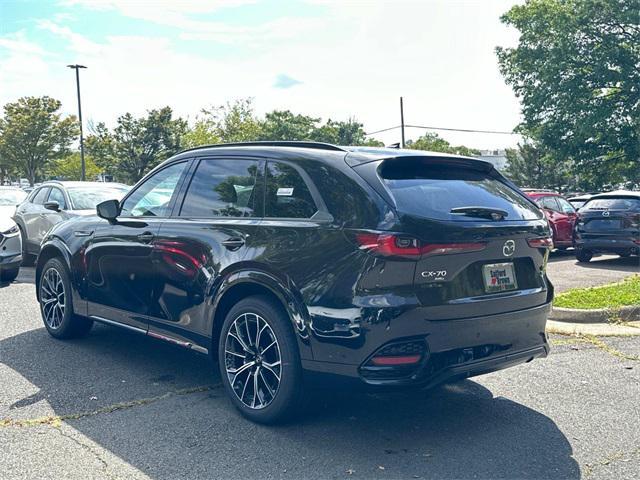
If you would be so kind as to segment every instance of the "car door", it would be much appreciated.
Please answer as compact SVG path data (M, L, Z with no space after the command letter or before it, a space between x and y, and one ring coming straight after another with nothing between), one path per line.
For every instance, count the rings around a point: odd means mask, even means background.
M45 202L43 203L52 202L57 202L59 206L59 211L51 210L44 208L44 213L40 215L40 219L41 225L40 224L41 231L47 232L55 225L60 222L69 218L69 214L67 213L68 203L61 188L54 186L52 186Z
M562 227L566 232L566 238L568 242L573 242L573 237L574 229L577 218L577 213L575 208L570 202L565 199L561 197L555 197L558 204L561 215L560 221L563 223Z
M30 202L25 202L21 208L19 213L23 220L24 224L28 251L36 253L39 251L39 246L46 233L49 229L47 228L46 213L47 211L44 206L51 187L45 186L36 191Z
M154 243L161 224L171 213L179 187L184 178L189 162L181 161L169 165L153 173L131 191L121 204L120 214L115 222L110 223L105 220L98 225L85 254L87 266L87 286L88 314L93 317L125 324L135 329L147 331L147 317L156 282L153 258Z
M155 261L157 276L156 290L151 304L149 334L192 344L208 345L207 339L210 335L211 307L206 300L213 285L230 265L239 264L252 247L263 209L263 192L264 160L252 158L215 158L199 158L193 168L191 179L184 184L183 192L174 210L174 214L162 224L155 246Z

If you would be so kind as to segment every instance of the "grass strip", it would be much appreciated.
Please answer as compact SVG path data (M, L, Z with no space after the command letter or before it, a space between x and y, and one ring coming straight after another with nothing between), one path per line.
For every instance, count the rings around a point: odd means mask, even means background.
M625 279L621 282L597 287L575 289L560 293L554 298L554 306L566 308L586 309L617 308L625 306L640 305L640 275L635 275Z

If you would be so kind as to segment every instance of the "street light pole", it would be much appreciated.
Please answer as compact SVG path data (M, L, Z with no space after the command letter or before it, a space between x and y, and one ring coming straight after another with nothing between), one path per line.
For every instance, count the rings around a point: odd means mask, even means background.
M405 148L405 129L404 118L403 101L403 97L400 97L400 107L401 127L401 148Z
M84 69L88 67L76 64L74 65L66 65L70 68L75 69L76 77L77 92L78 108L78 115L80 131L80 145L81 167L81 180L84 181L86 180L86 173L84 153L83 136L83 129L82 114L81 105L80 88L79 73L79 69Z

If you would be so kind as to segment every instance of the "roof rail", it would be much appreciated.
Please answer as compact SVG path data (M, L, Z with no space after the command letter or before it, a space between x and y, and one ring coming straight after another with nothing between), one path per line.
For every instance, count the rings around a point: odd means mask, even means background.
M203 145L183 150L181 153L211 148L231 147L240 146L264 146L268 147L272 146L289 147L306 148L324 150L339 151L348 152L345 149L338 146L327 143L304 141L255 141L251 142L241 142L217 144L207 145Z

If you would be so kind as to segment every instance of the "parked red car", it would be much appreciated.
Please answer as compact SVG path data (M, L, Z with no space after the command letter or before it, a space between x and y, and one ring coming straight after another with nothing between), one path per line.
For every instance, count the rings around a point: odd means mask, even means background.
M560 249L565 249L573 246L573 233L577 217L577 213L575 207L558 193L552 191L540 190L525 190L525 193L533 200L534 200L543 211L551 226L553 235L553 241L555 246Z

